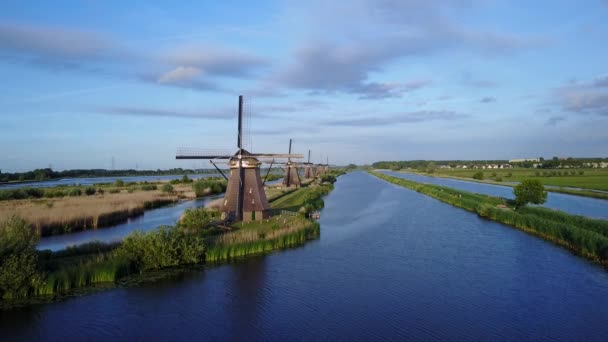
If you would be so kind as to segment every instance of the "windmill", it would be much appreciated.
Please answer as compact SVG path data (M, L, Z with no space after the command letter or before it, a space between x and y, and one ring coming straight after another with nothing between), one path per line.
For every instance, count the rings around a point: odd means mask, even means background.
M228 182L226 191L221 209L223 219L241 221L262 220L270 216L270 206L264 190L264 183L261 178L260 171L261 163L258 158L303 158L302 154L294 154L251 153L243 148L243 95L239 96L237 151L234 155L226 154L210 153L189 149L178 150L176 159L208 159ZM228 160L230 171L229 177L225 176L223 172L212 162L217 159Z
M298 187L301 186L301 182L297 167L297 163L294 162L293 163L289 157L285 167L285 175L283 179L283 186L288 187L294 186ZM290 139L289 146L289 154L291 154L292 144L292 139Z
M325 165L321 162L315 165L314 173L316 177L318 177L322 176L325 172Z
M310 179L314 178L313 165L314 164L310 163L310 156L311 152L309 149L308 154L308 159L306 163L304 163L305 167L304 176L305 179Z

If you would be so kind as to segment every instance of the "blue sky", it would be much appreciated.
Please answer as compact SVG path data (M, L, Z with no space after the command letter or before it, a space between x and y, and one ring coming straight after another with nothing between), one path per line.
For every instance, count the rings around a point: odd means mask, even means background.
M539 156L608 156L608 0L568 1L447 0L260 1L39 1L8 1L0 6L0 169L9 173L52 165L54 169L83 168L110 168L113 156L116 168L207 167L207 162L174 161L175 149L182 146L235 151L237 95L244 94L251 117L251 149L255 152L286 152L289 138L294 138L294 151L305 154L310 148L314 159L329 156L331 163L367 163L379 160L437 159L502 159Z

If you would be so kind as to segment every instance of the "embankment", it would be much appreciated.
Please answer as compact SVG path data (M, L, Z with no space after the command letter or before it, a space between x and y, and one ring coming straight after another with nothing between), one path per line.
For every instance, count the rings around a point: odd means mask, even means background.
M581 216L573 215L541 207L526 207L515 210L513 203L507 199L462 191L446 187L429 184L424 184L371 171L372 175L397 185L416 191L457 207L476 213L482 217L511 226L549 241L566 248L577 254L595 262L608 266L608 221L591 219Z

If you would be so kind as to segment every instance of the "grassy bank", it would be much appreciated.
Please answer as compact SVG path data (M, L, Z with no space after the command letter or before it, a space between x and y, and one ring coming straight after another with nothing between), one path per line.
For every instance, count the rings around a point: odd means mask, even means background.
M608 220L597 220L565 213L541 207L525 207L515 210L512 202L507 199L462 191L446 187L428 184L423 184L400 178L372 171L371 174L379 178L400 186L411 189L450 204L478 214L479 216L512 226L557 244L570 250L579 255L604 265L608 267Z
M501 169L440 169L438 168L433 171L433 175L437 175L455 177L459 178L472 179L475 173L482 172L485 180L496 180L520 182L524 179L537 179L545 185L560 187L565 187L578 188L590 190L597 190L608 191L608 169L531 169L523 168Z
M310 208L320 208L323 204L321 197L333 189L331 184L312 184L287 193L291 198L279 197L282 202L272 201L273 208L280 212L297 208L298 213L294 211L274 216L270 219L259 222L235 223L227 227L219 221L219 213L202 208L187 210L178 224L170 227L162 227L145 233L133 232L120 244L93 243L57 252L35 250L37 235L27 228L27 222L14 216L0 225L0 237L7 236L6 242L0 241L0 255L16 256L16 262L0 262L0 309L44 301L50 301L103 288L114 287L144 279L153 279L174 269L227 262L235 259L301 245L307 241L318 237L321 231L318 224L302 215ZM29 275L16 280L9 279L11 274L19 274L18 270L24 268L22 264L27 264ZM14 240L22 240L27 242L16 244Z
M435 172L431 174L419 172L415 170L410 170L406 171L396 171L399 172L405 172L423 175L425 176L436 177L449 178L466 181L480 183L504 186L513 187L517 185L509 182L518 182L524 179L522 174L516 180L510 177L505 179L497 173L496 177L491 176L493 172L486 172L483 174L492 177L482 179L468 178L454 175L444 172ZM555 187L553 185L544 189L547 191L552 192L592 198L608 200L608 193L592 190L583 190ZM548 185L546 180L544 180L544 184ZM530 173L530 171L526 171L524 174ZM531 179L537 179L539 178L531 177ZM464 172L458 172L464 175ZM498 181L494 179L498 179L503 181ZM470 171L466 172L470 174Z

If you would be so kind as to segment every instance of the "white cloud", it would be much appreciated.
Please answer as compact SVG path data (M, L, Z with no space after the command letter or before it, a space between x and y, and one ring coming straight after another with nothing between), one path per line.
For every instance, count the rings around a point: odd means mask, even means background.
M158 79L157 82L161 84L171 84L187 82L191 81L199 76L204 72L202 70L194 67L190 67L178 66L178 67L161 75Z

